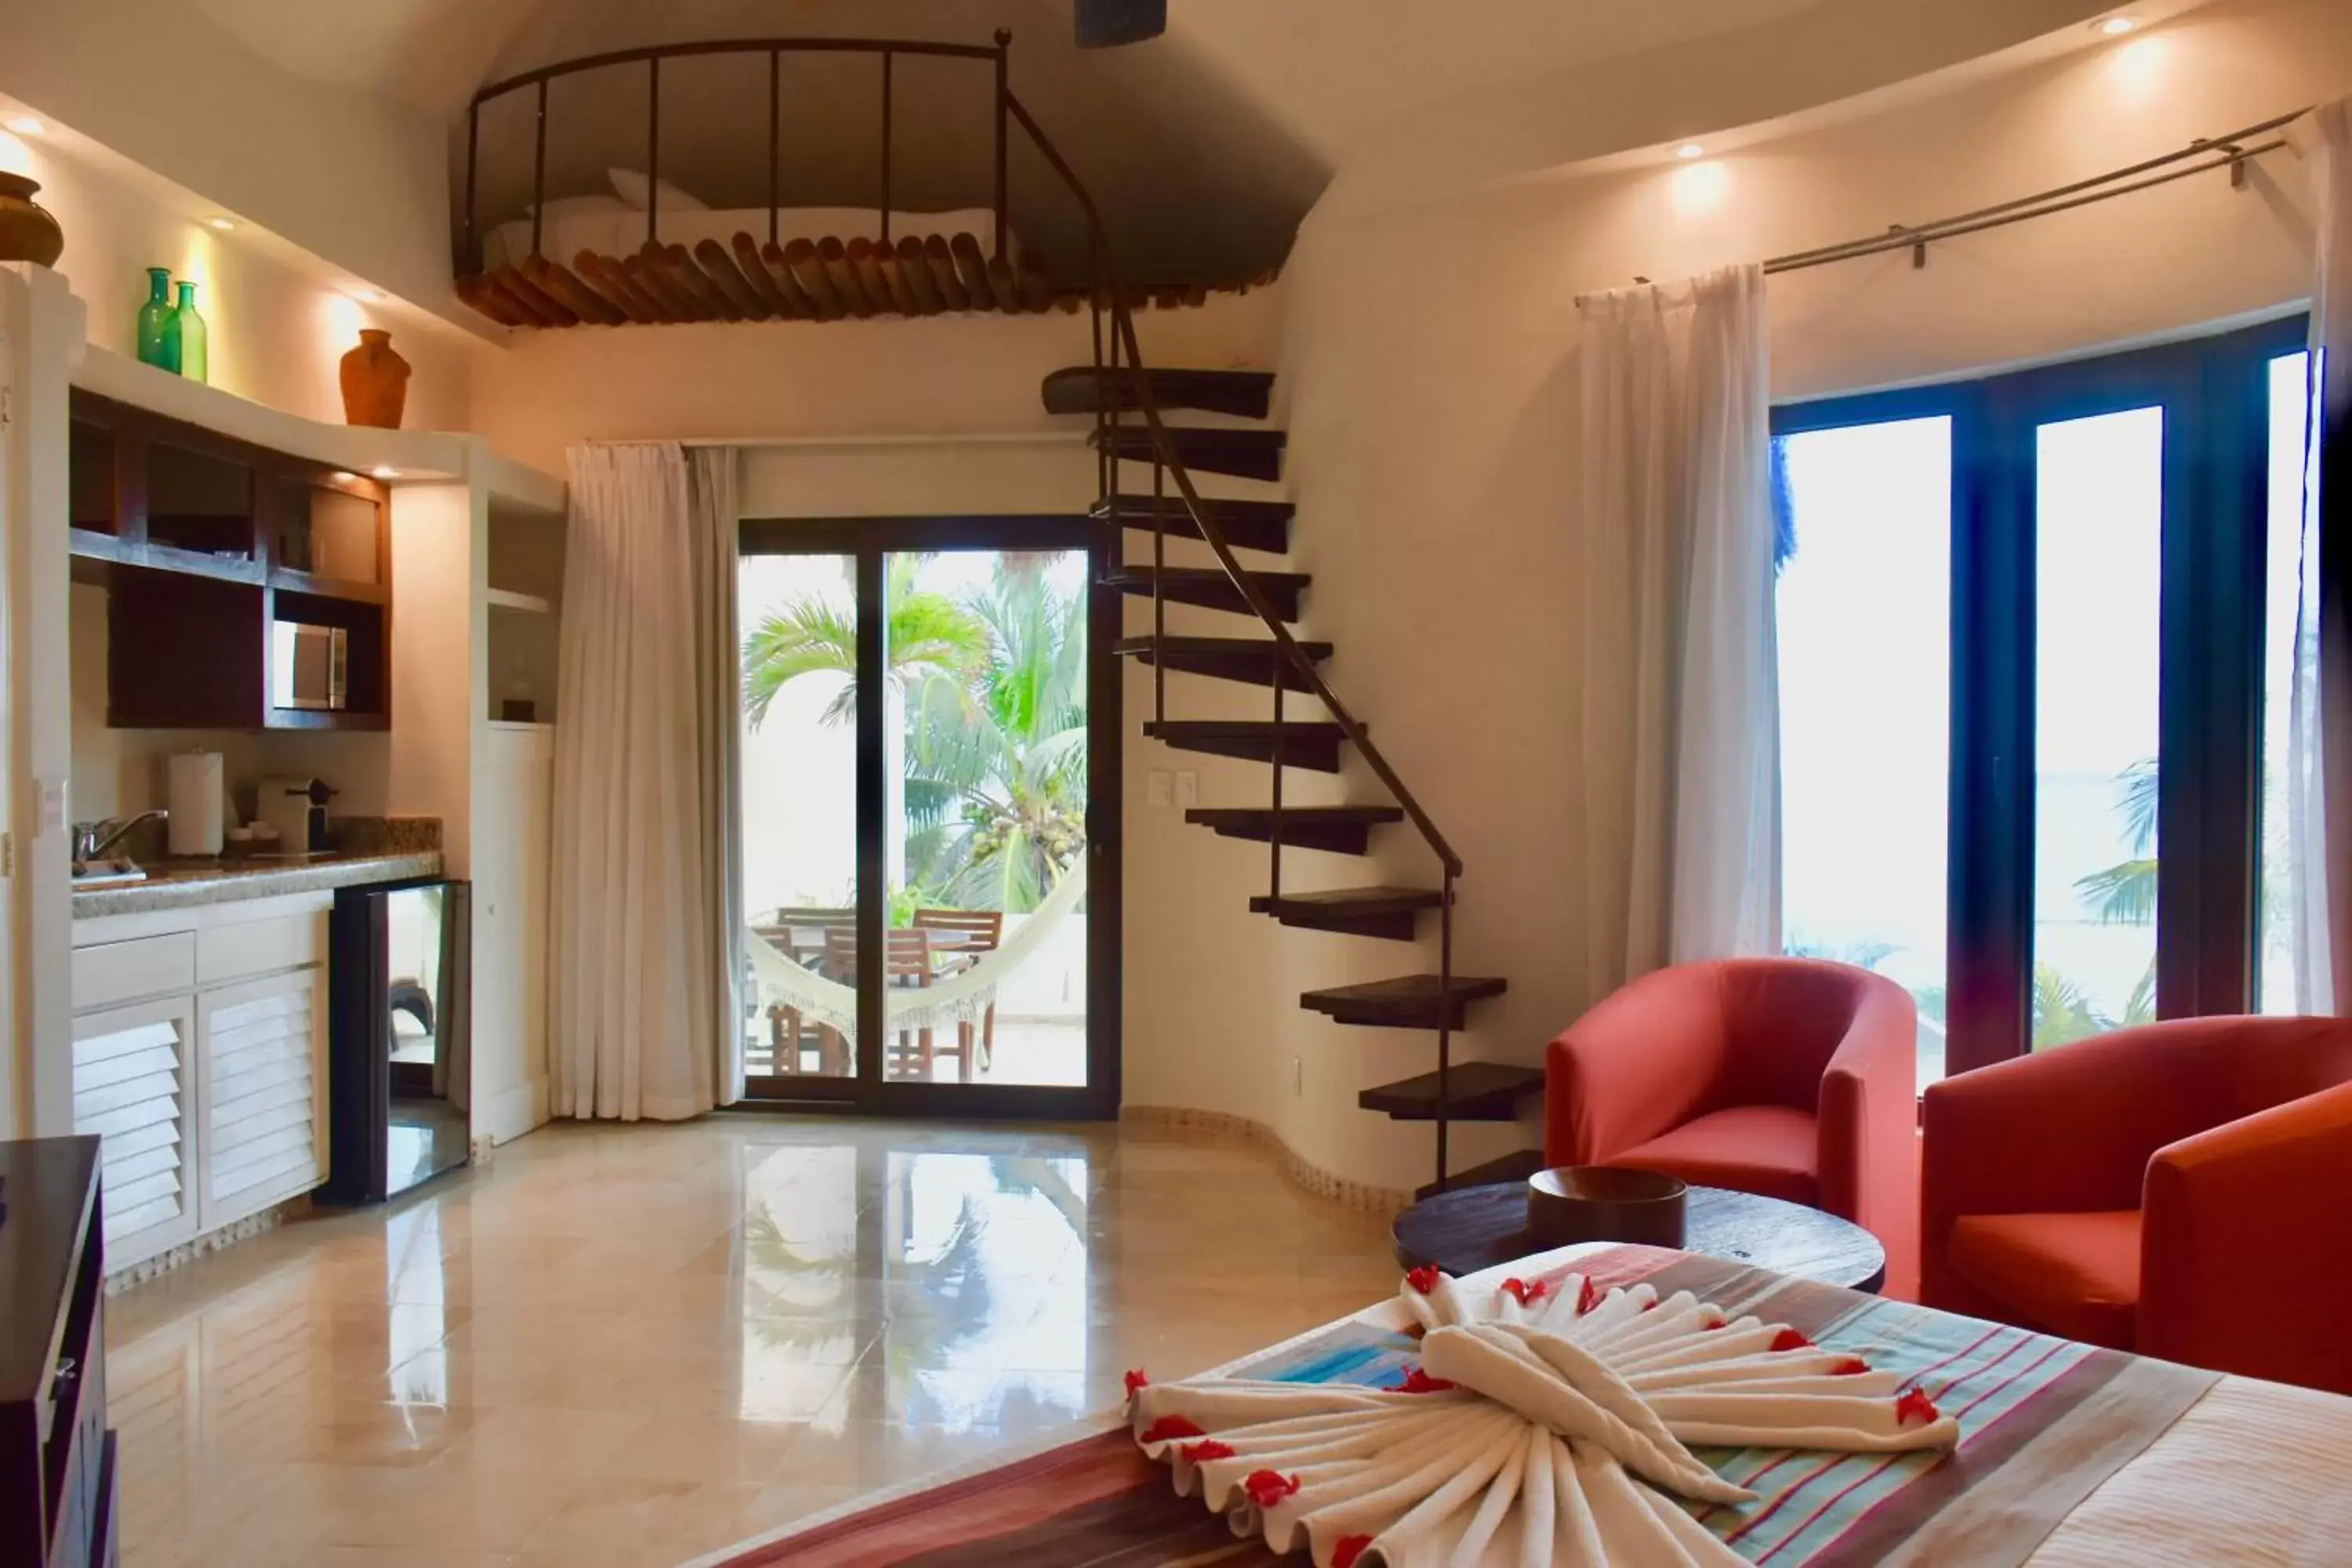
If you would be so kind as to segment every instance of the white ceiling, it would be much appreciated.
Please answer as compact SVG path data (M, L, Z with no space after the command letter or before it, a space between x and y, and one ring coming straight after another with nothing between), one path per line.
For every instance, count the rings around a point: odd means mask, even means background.
M1180 80L1207 74L1236 91L1328 168L1349 139L1384 120L1486 86L1754 25L1806 7L1815 0L1658 0L1635 7L1615 0L1473 0L1433 6L1428 0L1174 0L1166 38L1094 59L1111 68ZM493 69L541 64L587 52L704 37L856 31L868 37L982 37L997 24L1014 26L1023 43L1067 47L1070 0L694 0L655 5L634 0L206 0L193 3L254 51L304 77L369 90L436 113L452 113Z

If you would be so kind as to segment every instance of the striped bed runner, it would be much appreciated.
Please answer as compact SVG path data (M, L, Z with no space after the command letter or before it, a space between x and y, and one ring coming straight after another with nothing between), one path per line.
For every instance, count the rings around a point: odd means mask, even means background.
M1580 1268L1606 1288L1646 1279L1664 1293L1685 1289L1731 1311L1789 1323L1824 1347L1853 1352L1919 1386L1963 1428L1956 1452L1843 1456L1817 1451L1701 1449L1698 1458L1759 1496L1745 1508L1685 1506L1748 1561L1780 1568L1866 1568L1879 1564L2018 1565L2095 1489L2143 1451L2219 1380L2216 1375L1683 1253L1622 1246L1551 1270L1552 1278ZM1123 1424L997 1466L803 1523L705 1561L714 1568L1244 1568L1283 1562L1256 1541L1236 1541L1224 1520L1172 1490L1165 1469L1144 1459ZM1227 1370L1297 1382L1389 1385L1419 1358L1413 1339L1351 1319Z

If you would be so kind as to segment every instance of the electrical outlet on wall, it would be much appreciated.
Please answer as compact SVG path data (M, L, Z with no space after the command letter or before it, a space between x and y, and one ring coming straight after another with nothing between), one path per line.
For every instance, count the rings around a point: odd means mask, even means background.
M1185 770L1177 773L1175 778L1176 804L1186 808L1195 806L1199 804L1199 774L1196 771Z
M1171 800L1171 777L1167 770L1153 769L1147 773L1147 805L1154 806L1168 806Z

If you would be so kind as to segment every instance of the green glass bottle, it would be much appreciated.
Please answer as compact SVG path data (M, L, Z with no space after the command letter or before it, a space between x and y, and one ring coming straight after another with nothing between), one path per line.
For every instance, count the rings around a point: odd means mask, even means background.
M208 382L208 329L205 319L197 310L194 300L196 283L184 280L178 283L179 300L167 331L177 342L177 369L184 377L202 383Z
M170 298L171 273L167 268L151 267L148 271L152 294L138 312L136 331L138 357L142 363L176 373L179 368L175 345L168 331L173 312Z

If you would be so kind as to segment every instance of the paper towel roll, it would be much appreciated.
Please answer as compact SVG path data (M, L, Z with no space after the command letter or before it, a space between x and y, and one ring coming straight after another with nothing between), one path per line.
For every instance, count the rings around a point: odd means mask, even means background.
M223 845L225 798L223 757L217 752L193 751L173 754L169 759L167 788L169 817L167 845L171 856L206 857L219 855Z

